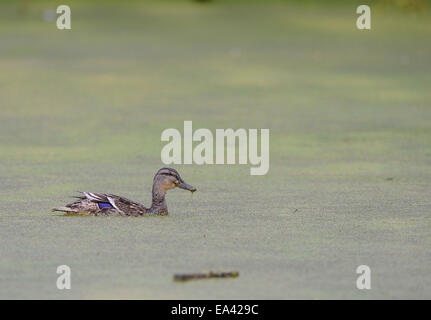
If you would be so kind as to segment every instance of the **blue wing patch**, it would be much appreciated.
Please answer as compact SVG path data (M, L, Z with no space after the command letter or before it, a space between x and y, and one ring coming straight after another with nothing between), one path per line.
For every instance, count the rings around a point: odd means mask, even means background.
M99 202L98 204L97 202L99 209L108 208L113 208L111 204L107 203L105 203Z

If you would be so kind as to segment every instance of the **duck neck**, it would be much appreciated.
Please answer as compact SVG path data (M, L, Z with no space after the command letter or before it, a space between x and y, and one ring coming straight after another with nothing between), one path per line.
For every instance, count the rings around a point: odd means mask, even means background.
M166 202L165 197L166 191L157 184L156 183L153 185L152 196L152 205L150 209L150 214L164 215L168 215L168 211Z

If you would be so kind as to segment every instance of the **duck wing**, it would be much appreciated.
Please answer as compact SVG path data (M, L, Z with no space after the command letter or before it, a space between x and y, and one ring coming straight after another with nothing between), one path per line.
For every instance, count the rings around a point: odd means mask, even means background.
M148 213L148 209L141 204L120 196L115 195L111 194L106 194L87 192L82 192L86 199L91 200L89 201L97 203L101 209L104 207L104 204L109 204L122 215L140 215Z

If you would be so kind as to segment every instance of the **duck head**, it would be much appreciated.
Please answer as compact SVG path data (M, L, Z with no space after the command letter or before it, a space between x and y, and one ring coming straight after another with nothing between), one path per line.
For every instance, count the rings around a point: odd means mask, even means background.
M157 172L155 176L153 185L156 186L165 192L168 190L173 189L177 187L182 189L187 190L193 193L198 189L188 184L184 181L176 170L171 168L162 168Z

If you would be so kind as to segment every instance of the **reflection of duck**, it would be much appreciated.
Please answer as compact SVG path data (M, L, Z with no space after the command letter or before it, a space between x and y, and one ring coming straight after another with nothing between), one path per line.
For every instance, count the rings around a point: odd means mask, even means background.
M184 182L176 170L169 168L161 168L156 174L153 181L152 198L152 204L150 208L146 208L141 204L116 195L82 192L83 196L78 197L79 200L63 207L53 208L52 211L60 211L75 214L100 215L140 216L145 214L156 215L167 215L168 211L165 199L165 195L168 190L177 187L194 192L198 189Z

